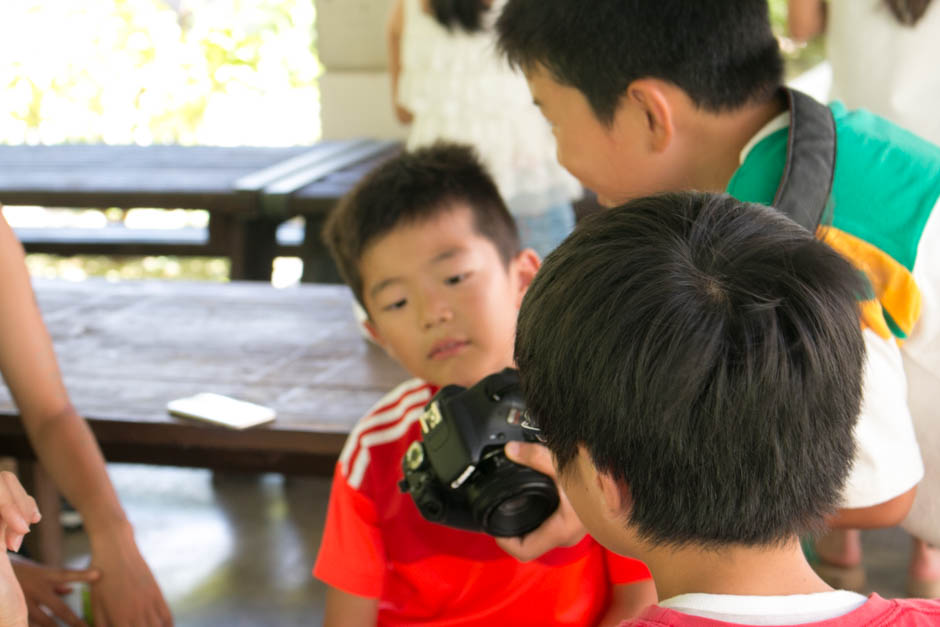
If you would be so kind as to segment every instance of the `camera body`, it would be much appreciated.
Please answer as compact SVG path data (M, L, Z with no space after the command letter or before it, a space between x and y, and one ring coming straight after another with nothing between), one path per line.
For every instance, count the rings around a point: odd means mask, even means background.
M429 521L471 531L481 531L497 537L521 536L536 528L557 509L559 498L553 479L544 474L511 461L504 454L503 447L507 441L536 441L521 425L525 408L516 371L508 368L482 380L470 388L453 385L442 388L427 405L420 419L423 440L413 442L404 455L402 462L404 478L399 484L402 491L409 493L422 515Z

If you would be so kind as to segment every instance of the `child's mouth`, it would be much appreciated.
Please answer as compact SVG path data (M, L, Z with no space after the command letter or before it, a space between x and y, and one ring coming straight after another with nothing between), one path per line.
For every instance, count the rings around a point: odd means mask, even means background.
M427 357L432 360L439 359L445 359L453 356L457 354L465 347L469 345L469 341L463 340L444 340L446 341L437 342L432 348Z

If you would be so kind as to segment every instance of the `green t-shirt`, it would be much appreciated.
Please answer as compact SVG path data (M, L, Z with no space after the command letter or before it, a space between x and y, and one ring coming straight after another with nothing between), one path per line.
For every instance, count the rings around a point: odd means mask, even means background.
M835 119L837 140L836 161L830 204L824 219L826 225L869 244L883 253L887 260L876 261L876 265L881 269L892 260L899 266L894 272L909 273L913 269L923 229L940 196L940 148L865 110L848 111L840 102L829 105ZM782 128L762 139L749 152L727 186L727 192L742 201L772 204L786 161L788 128ZM900 323L898 304L893 312L888 306L886 322L896 336L903 337L910 331L908 323Z

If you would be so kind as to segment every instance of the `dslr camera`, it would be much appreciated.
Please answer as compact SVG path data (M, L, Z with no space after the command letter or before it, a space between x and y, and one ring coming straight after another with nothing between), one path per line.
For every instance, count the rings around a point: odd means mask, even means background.
M411 444L401 461L405 478L398 483L401 490L410 494L422 516L432 522L500 537L521 536L535 529L556 510L560 499L554 481L547 475L510 461L504 454L503 447L507 441L535 441L536 437L523 426L524 406L517 371L508 368L482 380L470 388L453 385L442 388L427 405L420 419L422 439Z

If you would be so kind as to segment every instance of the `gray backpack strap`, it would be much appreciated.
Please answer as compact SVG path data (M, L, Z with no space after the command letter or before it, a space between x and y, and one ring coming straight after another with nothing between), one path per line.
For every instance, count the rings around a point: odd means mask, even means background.
M836 152L835 122L830 109L802 92L785 88L791 116L787 150L787 162L773 204L780 211L809 230L814 232L819 224L829 199L833 181Z

